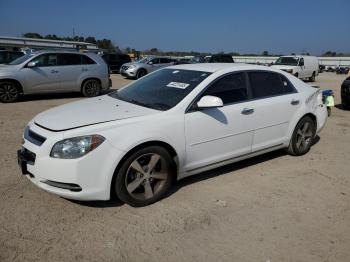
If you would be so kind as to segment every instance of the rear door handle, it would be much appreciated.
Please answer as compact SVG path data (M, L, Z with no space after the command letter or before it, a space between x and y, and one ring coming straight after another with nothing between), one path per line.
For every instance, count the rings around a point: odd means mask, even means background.
M291 105L298 105L300 102L300 100L292 100L291 103Z
M245 108L240 112L245 115L249 115L253 113L254 113L254 109L250 108Z
M58 70L51 70L51 73L58 73Z

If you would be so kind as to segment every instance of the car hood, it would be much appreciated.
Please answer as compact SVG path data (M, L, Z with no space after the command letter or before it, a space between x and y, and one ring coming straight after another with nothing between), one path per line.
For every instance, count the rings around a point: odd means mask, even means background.
M282 70L290 70L296 67L297 66L287 65L273 65L270 67Z
M2 72L13 71L16 67L17 69L17 65L16 65L0 64L0 73Z
M53 131L63 131L77 128L101 123L142 116L160 112L160 111L147 108L119 100L107 95L98 97L87 99L67 104L50 109L39 114L34 118L34 122L38 125L46 129Z

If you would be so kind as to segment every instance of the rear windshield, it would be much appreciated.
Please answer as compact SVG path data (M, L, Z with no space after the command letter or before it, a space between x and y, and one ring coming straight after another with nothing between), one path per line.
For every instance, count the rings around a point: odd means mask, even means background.
M113 97L127 102L162 111L167 110L175 106L195 88L199 84L211 74L207 72L187 70L169 69L162 69L144 77L128 86L110 94Z

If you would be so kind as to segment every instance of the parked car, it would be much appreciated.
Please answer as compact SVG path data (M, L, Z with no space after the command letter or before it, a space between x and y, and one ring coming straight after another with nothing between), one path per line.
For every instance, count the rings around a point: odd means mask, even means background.
M307 79L312 82L316 81L315 80L315 78L319 73L319 67L318 58L313 56L280 56L276 61L272 67L275 68L285 71L301 79Z
M349 68L347 67L337 67L336 70L336 74L348 74L349 72Z
M323 65L319 65L319 73L323 73L321 72L325 71L325 66Z
M120 73L124 76L128 78L131 78L138 79L154 71L164 67L170 66L176 64L176 63L175 59L173 59L165 57L146 57L146 58L136 61L124 64L121 68Z
M331 66L328 66L326 70L326 72L335 72L336 68L335 70L335 67Z
M53 93L62 92L81 92L85 97L90 97L99 95L101 91L109 89L110 83L109 75L107 65L99 55L91 53L82 54L77 52L55 51L41 51L23 56L13 61L6 66L1 67L0 72L0 102L13 102L17 100L21 94Z
M209 58L208 62L211 63L234 63L234 61L231 55L225 54L215 54L217 55L213 55Z
M25 55L25 53L21 51L12 51L0 50L0 65L3 64L7 64L20 57L24 55Z
M150 204L162 198L169 190L174 181L185 177L271 151L284 148L292 155L300 156L307 153L312 145L315 137L324 127L327 117L327 110L322 100L322 91L306 84L293 76L282 71L262 66L238 64L193 64L173 66L158 70L112 93L96 98L82 100L50 109L34 117L25 128L23 147L18 152L18 160L24 175L38 187L66 198L81 200L108 200L114 193L123 201L133 206L142 206Z
M341 98L342 106L345 108L349 108L350 106L350 76L343 81L343 82L341 86Z
M123 64L131 62L129 55L125 54L114 54L110 53L112 54L103 54L102 57L108 65L110 72L115 72L119 73L120 69Z

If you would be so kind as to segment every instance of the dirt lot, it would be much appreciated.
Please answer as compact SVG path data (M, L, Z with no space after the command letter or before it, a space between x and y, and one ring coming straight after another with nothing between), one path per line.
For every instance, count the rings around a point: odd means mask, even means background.
M310 153L302 157L291 157L279 151L202 174L180 181L170 196L158 203L144 208L134 208L114 202L74 202L47 193L37 188L21 175L17 166L15 154L21 143L21 135L26 123L38 113L46 109L81 98L77 95L60 95L53 98L48 96L32 96L14 104L0 104L0 127L2 140L0 150L0 261L190 261L306 261L350 261L350 112L335 107L318 143L312 148ZM317 79L317 84L324 88L332 88L336 94L336 102L339 103L339 87L345 76L339 76L332 73L322 73ZM113 85L114 89L128 82L118 75L113 75Z

